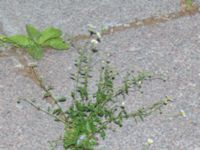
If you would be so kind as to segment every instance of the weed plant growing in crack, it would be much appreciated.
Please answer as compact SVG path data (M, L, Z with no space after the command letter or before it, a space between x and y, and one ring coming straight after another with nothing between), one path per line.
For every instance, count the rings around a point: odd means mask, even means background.
M66 109L62 108L63 103L68 102L65 97L58 98L58 99L54 97L49 87L45 86L42 80L39 76L34 67L33 68L37 77L41 87L45 92L44 98L49 98L54 102L54 107L48 107L48 110L44 109L34 102L29 100L24 100L37 109L55 118L54 120L64 124L64 132L62 140L64 149L67 150L93 150L96 145L98 145L98 138L106 139L106 131L112 123L122 127L124 119L133 118L137 121L138 119L143 120L147 116L151 114L156 111L160 111L163 106L168 104L171 100L168 96L150 106L141 108L137 110L132 112L128 112L123 102L120 104L119 99L125 100L126 96L130 93L132 88L141 89L142 85L145 80L151 80L155 78L151 74L144 72L140 72L136 75L132 75L131 73L127 73L121 85L117 86L114 82L118 74L112 68L108 62L101 65L100 74L99 78L96 84L96 91L92 93L89 89L89 85L94 83L92 79L91 73L94 69L92 64L93 58L94 53L99 53L95 46L99 42L101 37L99 33L94 31L90 31L91 42L86 42L86 46L83 47L77 50L79 55L79 56L75 63L76 68L76 72L72 74L71 79L74 81L75 85L74 89L71 93L71 105Z
M44 54L44 52L43 48L52 48L58 50L65 50L69 48L69 44L65 43L61 36L62 34L61 30L58 29L53 27L48 27L46 28L42 31L40 31L31 25L26 25L26 29L27 35L16 35L10 36L0 35L0 45L4 44L2 43L7 43L13 45L13 46L26 49L29 55L33 57L31 58L37 59L37 60L42 58Z

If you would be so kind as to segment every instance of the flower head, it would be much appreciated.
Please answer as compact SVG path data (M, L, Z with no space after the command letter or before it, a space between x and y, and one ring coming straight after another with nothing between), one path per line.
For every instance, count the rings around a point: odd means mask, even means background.
M149 145L153 144L154 140L153 142L153 139L149 138L147 140L147 144Z
M77 144L80 144L86 137L86 135L81 135L77 141Z
M94 47L98 44L98 41L96 39L92 39L91 42L92 43Z
M100 32L96 32L97 38L101 39L101 35Z
M186 117L186 114L184 110L180 110L180 116L185 117Z

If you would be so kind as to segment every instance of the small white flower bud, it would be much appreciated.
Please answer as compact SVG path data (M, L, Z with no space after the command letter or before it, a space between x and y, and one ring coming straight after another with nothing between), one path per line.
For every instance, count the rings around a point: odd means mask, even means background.
M100 32L97 32L96 34L99 39L101 39L101 35Z
M104 64L107 62L103 60L102 59L101 63Z
M153 144L154 140L153 142L153 139L149 138L147 140L147 144L149 145Z
M20 69L24 68L24 64L23 66L20 62L19 64L15 65L15 68L19 68Z
M99 43L98 42L96 39L92 39L91 42L93 45L94 46L95 46Z
M186 114L184 110L180 110L180 116L185 117L186 117Z

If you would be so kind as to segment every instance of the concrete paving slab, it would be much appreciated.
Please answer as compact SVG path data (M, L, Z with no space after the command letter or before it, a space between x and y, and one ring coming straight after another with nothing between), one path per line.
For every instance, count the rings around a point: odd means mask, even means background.
M146 118L145 122L139 122L137 125L134 120L129 120L125 122L123 128L118 129L115 133L108 131L108 138L104 141L100 141L99 149L112 150L130 150L135 149L142 150L147 139L152 138L154 142L149 149L156 150L196 150L200 149L199 138L200 140L200 101L199 97L200 85L200 53L200 14L194 16L190 16L152 26L148 26L137 29L130 29L126 31L112 34L103 38L102 44L99 48L101 53L111 53L107 57L118 70L123 73L129 68L136 70L141 70L143 69L160 74L164 74L168 79L166 83L157 80L153 82L146 82L143 88L144 94L134 93L129 96L126 102L128 110L135 110L141 106L145 105L149 105L167 95L174 97L174 102L163 109L163 114L155 113L155 115ZM8 33L21 33L26 23L31 23L41 27L49 25L54 25L59 27L70 34L76 34L85 32L86 23L92 23L97 26L124 23L137 17L143 18L175 11L178 9L178 2L170 1L134 1L134 6L130 5L131 1L104 1L99 2L95 1L91 2L69 1L41 1L37 3L34 1L9 1L0 1L0 19L3 21L0 24L0 31ZM29 105L17 105L18 98L30 98L36 99L38 103L42 104L46 103L41 98L43 94L40 89L30 78L23 75L19 68L20 64L14 57L0 58L0 109L1 113L0 118L0 149L5 150L43 150L50 149L47 141L53 140L61 134L63 128L46 115L37 111ZM45 55L44 59L38 62L38 69L46 84L54 87L54 92L56 96L68 96L73 84L69 78L70 73L74 71L73 63L77 55L73 48L67 52L48 51ZM186 117L176 117L180 110L186 111ZM50 13L55 14L50 17ZM52 12L52 8L56 9ZM53 22L58 19L58 22Z
M22 103L18 104L17 101L25 98L31 100L35 99L38 104L45 103L41 99L42 93L40 89L35 85L33 81L19 73L19 68L16 67L19 66L19 62L13 57L9 57L5 58L0 58L0 119L0 150L38 150L36 149L44 150L48 150L49 146L48 141L55 140L55 134L58 138L62 133L62 126L53 121L53 119L42 113L37 111L32 107L26 103Z
M191 150L196 149L200 149L199 141L200 135L199 131L200 125L200 119L198 115L200 111L199 86L199 78L200 50L199 48L200 44L200 40L199 36L200 30L199 26L200 22L198 21L200 16L198 15L192 17L186 17L163 24L141 28L137 30L130 30L126 32L114 34L105 38L103 42L107 44L102 48L106 51L113 52L112 60L114 65L124 68L129 68L136 65L139 68L145 68L146 70L158 72L164 74L169 78L166 84L155 83L147 85L144 96L138 103L144 104L156 99L157 99L163 95L171 95L176 100L163 112L165 113L158 118L153 116L149 118L140 126L142 124L135 124L131 121L125 124L125 126L121 131L110 135L106 143L107 149L113 149L115 144L116 149L142 149L144 145L140 144L145 142L148 137L155 139L155 142L150 149L174 149L187 149ZM181 109L185 110L187 117L185 118L173 118L173 116ZM133 107L138 106L133 103ZM109 47L107 43L111 43Z
M8 34L21 33L25 30L25 24L32 24L40 28L48 26L55 26L60 28L64 31L69 34L79 34L87 32L87 24L92 24L100 28L104 26L111 26L119 24L127 23L134 20L138 18L142 19L163 14L167 14L179 10L179 0L164 0L160 1L154 0L148 1L150 0L100 0L102 1L94 0L93 1L87 0L83 1L79 0L74 1L70 0L29 0L30 1L22 0L8 0L4 1L0 1L0 22L3 26L3 31Z
M200 4L200 0L194 0L194 3L199 4Z

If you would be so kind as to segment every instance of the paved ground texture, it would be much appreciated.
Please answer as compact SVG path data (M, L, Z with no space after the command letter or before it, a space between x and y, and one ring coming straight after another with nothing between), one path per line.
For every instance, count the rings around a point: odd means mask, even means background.
M99 46L100 52L109 59L114 66L122 73L129 68L133 70L145 70L164 75L168 81L164 83L158 80L151 82L145 82L143 88L144 94L134 93L129 96L126 102L128 110L135 110L141 106L151 104L162 98L166 95L170 96L174 99L172 103L165 107L161 116L158 112L144 120L146 121L137 123L131 119L124 122L124 126L118 129L114 132L108 131L106 140L100 141L100 145L95 149L110 150L143 150L146 142L148 138L154 139L154 143L148 148L151 150L200 150L200 40L200 13L196 12L191 15L187 15L155 24L147 25L111 33L103 37L103 41ZM6 1L0 1L0 33L5 33L10 34L23 32L25 24L30 23L40 27L51 25L57 26L67 33L74 35L85 33L87 24L91 23L99 28L103 26L117 26L117 25L131 22L136 19L141 19L166 15L180 10L180 0L164 0L160 1L152 0L119 0L85 1L59 0L49 1L45 0L36 2L35 0L26 1L22 0L8 0ZM35 99L39 104L44 105L47 103L41 98L44 93L23 67L25 60L28 60L28 64L33 62L19 52L7 52L1 48L0 59L0 150L50 150L48 141L55 140L62 134L63 126L55 122L49 117L26 104L18 104L17 101L21 98ZM67 96L73 84L69 78L70 73L74 70L73 63L77 55L74 49L64 52L48 51L43 59L37 62L39 72L47 85L53 85L55 96ZM185 117L178 115L182 109L186 113ZM200 4L200 0L196 0L195 3ZM57 147L57 149L62 149L62 147Z

